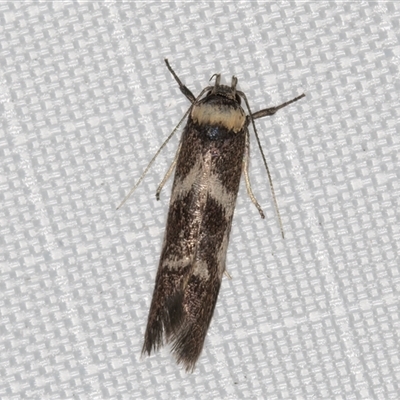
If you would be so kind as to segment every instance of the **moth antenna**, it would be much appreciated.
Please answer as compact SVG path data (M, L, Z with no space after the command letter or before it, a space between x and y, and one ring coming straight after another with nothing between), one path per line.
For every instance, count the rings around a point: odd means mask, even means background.
M232 278L228 271L226 270L225 269L224 273L229 280L232 280Z
M126 202L136 189L142 181L144 177L159 154L169 141L186 118L192 109L192 105L186 112L182 118L174 129L161 146L153 157L136 183L128 194L119 205L115 210L119 210L122 206ZM170 176L176 164L177 159L179 152L179 148L176 157L167 173L163 179L156 192L156 197L158 201L160 194L162 188L167 180ZM212 90L212 87L205 87L201 92L195 99L194 97L193 103L197 102L206 92ZM164 60L172 73L173 71L169 64L167 60ZM180 83L179 79L177 83ZM173 73L175 78L175 73Z
M186 112L183 117L161 146L151 160L147 166L137 182L132 188L129 193L125 197L116 209L117 210L119 210L122 206L126 202L136 189L142 181L144 177L157 157L175 133L185 119L189 113L192 107L190 107Z
M264 165L268 176L270 188L272 194L274 205L277 215L280 227L282 238L284 238L284 233L283 226L276 198L275 191L273 186L272 179L270 172L261 144L258 134L250 108L246 95L242 91L237 93L244 99L249 113L249 117L252 124L255 135L259 149L261 153Z
M255 197L252 191L251 185L249 177L249 158L250 154L249 149L249 132L247 128L246 127L245 138L245 152L243 160L243 169L245 180L247 192L251 200L258 210L262 219L266 218L265 217L264 213L261 207Z
M170 166L168 170L158 187L156 193L156 199L159 200L160 198L160 194L165 184L171 175L176 166L180 151L181 147L181 143L180 143L177 150L173 161Z
M181 81L170 65L168 61L168 59L164 59L165 62L168 69L171 73L178 84L181 91L188 99L192 104L196 101L196 99L194 95L192 93Z

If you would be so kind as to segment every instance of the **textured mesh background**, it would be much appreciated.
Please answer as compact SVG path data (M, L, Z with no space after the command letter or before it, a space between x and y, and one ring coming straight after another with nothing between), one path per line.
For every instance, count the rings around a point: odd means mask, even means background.
M305 398L398 399L400 370L399 346L400 133L400 5L396 3L332 2L143 3L27 3L0 3L1 206L0 211L1 266L0 295L0 395L1 399L204 398L240 398L301 399ZM162 61L167 56L181 79L197 95L214 72L221 72L227 84L235 73L254 110L280 103L306 91L306 99L256 123L272 173L286 236L282 241L263 163L252 136L251 177L254 191L268 218L262 221L241 184L226 265L233 280L224 279L205 347L193 375L186 375L166 349L141 361L140 354L168 208L170 181L157 203L154 193L173 157L180 134L170 142L129 202L120 211L114 211L189 105Z

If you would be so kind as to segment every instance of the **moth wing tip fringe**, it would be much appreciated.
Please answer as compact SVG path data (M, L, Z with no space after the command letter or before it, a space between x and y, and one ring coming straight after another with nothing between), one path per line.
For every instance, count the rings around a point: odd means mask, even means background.
M206 336L211 320L213 314L220 285L220 281L218 280L214 289L210 286L207 291L203 292L202 301L194 306L186 298L186 307L190 310L188 315L185 315L179 329L175 331L173 336L169 341L172 345L171 351L175 358L178 364L182 364L188 373L192 373L196 363L201 354L204 344ZM194 318L194 315L201 316L201 318ZM198 295L203 291L199 290Z
M151 352L155 352L159 350L164 344L163 338L163 334L162 330L159 329L159 327L152 327L148 326L146 330L144 343L142 348L141 355L145 357L147 353L148 357L151 353Z
M167 342L170 342L174 336L178 334L182 327L184 323L185 317L184 313L183 306L184 291L182 289L174 292L166 301L164 312L163 321L163 325Z
M178 365L183 365L187 373L192 373L194 370L196 362L200 355L202 346L199 351L197 347L195 353L191 347L190 341L186 342L186 335L182 336L179 332L172 332L169 338L166 338L166 342L171 344L171 352L176 360ZM153 351L153 353L159 350L163 345L163 337L165 332L164 331L160 342L151 342L147 337L144 344L142 348L141 355L142 357L149 356Z
M190 334L192 327L188 326L186 332L177 337L173 343L171 351L176 360L178 365L182 364L185 368L186 372L191 373L194 371L195 365L201 353L203 346L204 339L200 337L200 344L197 337Z
M149 315L148 323L146 329L144 343L142 349L142 355L149 355L153 352L157 351L164 346L164 338L167 343L174 341L184 322L184 314L182 306L183 291L176 291L166 299L164 299L165 304L161 305L162 303L158 301L153 301Z
M191 323L189 321L183 310L183 292L170 297L163 308L161 315L159 309L157 314L151 315L145 334L145 339L142 350L142 356L149 355L159 350L166 343L171 344L171 352L175 358L177 363L183 365L187 373L192 373L202 350L204 341L203 333Z
M221 282L216 276L206 285L195 276L190 274L185 286L181 284L172 285L173 289L160 279L157 281L149 314L149 318L145 336L145 341L142 352L149 354L156 351L166 343L171 344L171 352L177 363L183 365L187 373L192 373L196 363L202 351L206 335L214 310ZM193 293L196 293L196 299L193 298ZM159 288L168 288L167 291Z

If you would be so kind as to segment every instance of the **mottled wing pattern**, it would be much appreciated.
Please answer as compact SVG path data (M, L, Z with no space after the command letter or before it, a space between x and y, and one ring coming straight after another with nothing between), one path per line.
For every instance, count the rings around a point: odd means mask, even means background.
M234 209L240 180L245 143L245 128L234 134L227 128L195 124L190 117L182 136L181 148L177 164L171 198L166 231L145 336L143 351L149 353L163 345L163 339L172 344L172 350L178 362L184 364L187 370L192 370L201 352L205 338L214 310L225 266L226 254Z
M215 74L215 86L204 88L197 99L180 80L166 59L167 67L178 84L181 91L192 104L188 121L183 133L177 162L165 237L149 314L142 353L158 349L166 341L172 344L172 350L179 363L183 363L187 370L192 370L201 352L215 306L225 266L226 254L234 209L242 171L244 169L248 194L264 219L264 214L252 192L248 176L248 125L252 123L265 165L283 236L283 232L268 166L254 124L255 119L275 114L278 110L302 98L304 94L280 105L252 113L244 93L236 89L237 78L233 75L230 87L220 84L221 74ZM245 101L249 116L241 106L241 98Z

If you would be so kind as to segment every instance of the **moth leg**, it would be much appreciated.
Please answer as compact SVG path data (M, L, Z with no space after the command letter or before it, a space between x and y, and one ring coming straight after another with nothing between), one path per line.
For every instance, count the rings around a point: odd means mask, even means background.
M257 131L254 120L265 116L269 116L274 114L280 109L306 96L303 94L278 106L262 110L255 113L251 113L249 104L247 98L243 92L237 90L237 94L245 100L246 106L249 112L249 116L247 118L247 124L252 124L255 134L258 146L260 150L262 157L267 173L270 185L271 192L273 197L274 203L280 226L282 238L284 238L284 234L282 222L280 215L278 206L272 181L271 176L265 156L263 152L260 140ZM250 187L247 169L248 167L248 160L244 159L244 163L247 168L244 168L245 174L246 185L249 195L253 202L256 206L258 208L253 194L248 191ZM247 154L245 158L248 157L248 148L247 150Z
M160 194L165 184L171 175L176 166L178 159L181 147L181 143L180 143L175 155L174 159L170 166L168 170L158 187L156 193L156 199L159 200L160 198Z
M189 101L193 104L195 103L196 99L195 97L189 89L183 84L170 65L168 61L168 59L166 59L164 60L169 71L170 71L174 78L177 82L181 91Z
M304 92L302 95L298 96L293 99L282 104L278 106L273 107L261 110L252 114L251 116L253 120L264 117L265 116L270 116L275 114L278 110L287 106L295 102L304 97L306 97L305 96Z
M229 280L232 280L232 278L230 274L229 274L227 270L225 270L224 273Z
M247 129L246 128L245 145L245 152L243 160L243 169L246 185L247 193L251 200L258 210L260 214L261 218L265 218L264 212L253 194L250 182L248 168L249 170L249 133Z

